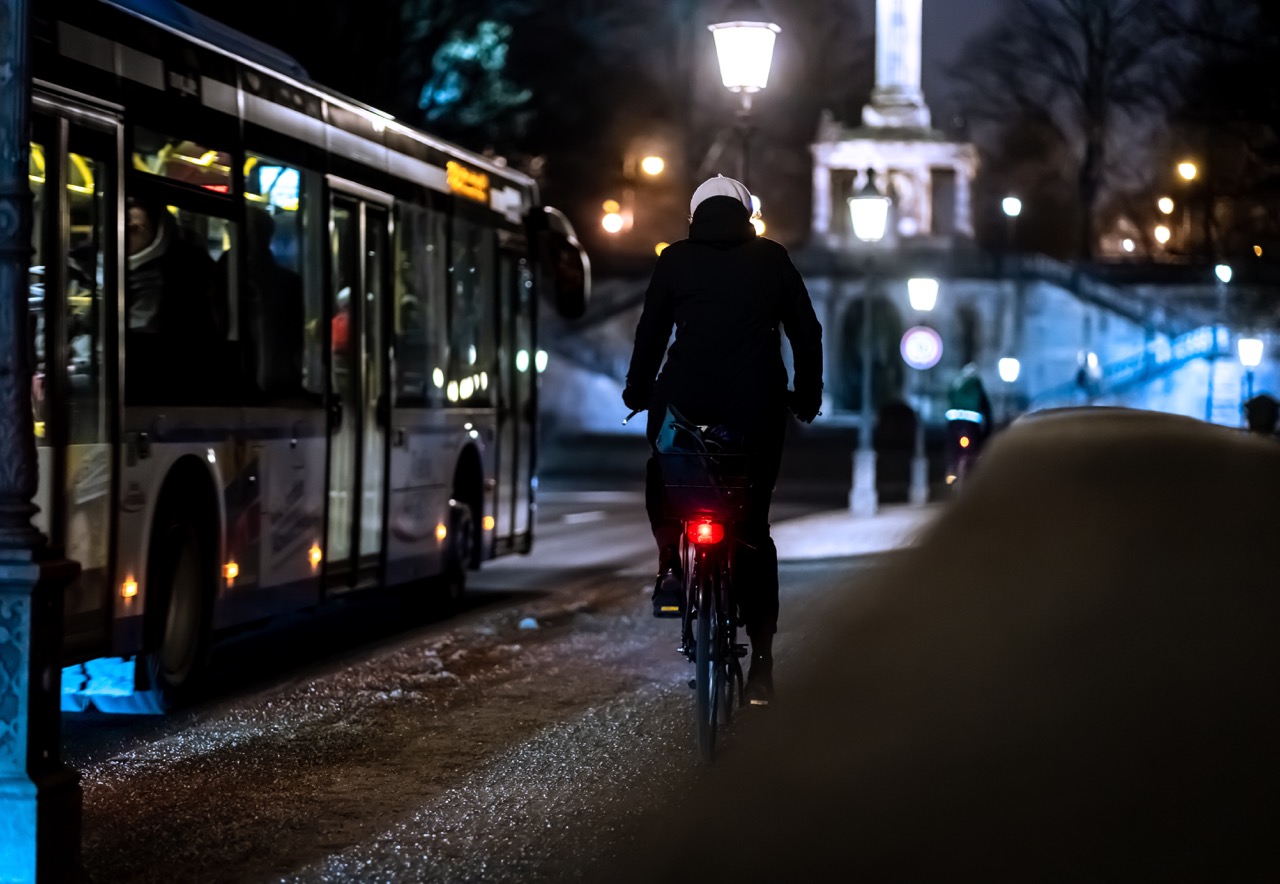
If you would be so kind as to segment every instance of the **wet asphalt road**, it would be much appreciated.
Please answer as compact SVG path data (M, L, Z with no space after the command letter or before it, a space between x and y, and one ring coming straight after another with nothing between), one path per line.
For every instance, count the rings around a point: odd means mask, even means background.
M495 562L472 574L465 610L449 614L390 597L357 600L312 618L234 640L214 655L216 689L203 704L166 719L64 715L64 758L81 773L84 795L83 865L94 882L596 880L614 855L631 848L629 823L643 808L698 787L700 775L693 748L690 667L675 651L678 624L649 617L647 598L654 551L637 494L547 490L542 496L536 553ZM788 665L804 657L807 641L833 607L858 604L869 559L783 565L783 619L776 647L779 702L767 710L748 710L735 727L750 728L752 715L785 715ZM811 510L800 503L777 506L775 521Z

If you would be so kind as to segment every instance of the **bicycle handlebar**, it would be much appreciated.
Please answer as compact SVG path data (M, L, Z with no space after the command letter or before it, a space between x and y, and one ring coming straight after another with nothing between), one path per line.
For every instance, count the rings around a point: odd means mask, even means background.
M640 414L643 409L637 409L630 412L627 417L623 419L622 424L624 426L628 425L629 421L637 415Z

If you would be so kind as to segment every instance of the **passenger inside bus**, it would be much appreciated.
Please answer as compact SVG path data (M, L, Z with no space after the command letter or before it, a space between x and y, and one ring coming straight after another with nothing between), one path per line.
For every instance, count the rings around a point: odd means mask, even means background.
M188 240L172 215L163 206L131 198L127 202L126 246L128 251L126 291L126 397L132 401L174 404L185 401L206 401L218 383L221 343L225 338L226 316L225 301L214 262L206 250Z
M247 210L246 242L250 331L253 339L250 351L255 357L255 376L258 390L269 395L293 395L301 392L305 315L302 279L300 275L279 263L271 252L276 223L265 208L250 205Z

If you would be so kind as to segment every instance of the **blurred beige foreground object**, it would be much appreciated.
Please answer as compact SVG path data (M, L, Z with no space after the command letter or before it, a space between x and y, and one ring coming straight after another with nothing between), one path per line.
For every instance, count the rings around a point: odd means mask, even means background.
M868 880L1229 880L1276 877L1280 664L1280 443L1184 418L1118 408L1045 412L1020 421L993 442L973 480L911 550L875 572L875 598L831 622L822 646L794 654L808 662L779 687L781 700L766 714L745 717L716 767L696 783L694 800L650 811L638 828L639 857L619 857L614 880Z

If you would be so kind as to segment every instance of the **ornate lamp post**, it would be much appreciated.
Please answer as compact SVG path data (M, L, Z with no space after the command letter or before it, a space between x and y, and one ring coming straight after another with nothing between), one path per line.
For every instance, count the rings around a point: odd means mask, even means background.
M909 501L913 506L927 503L929 494L928 473L928 462L925 449L924 412L924 397L921 385L923 372L937 363L941 355L941 344L936 332L929 335L930 329L916 328L908 332L903 341L904 357L915 371L914 381L916 404L915 434L909 494ZM939 280L931 278L910 278L908 282L908 294L912 308L921 314L931 312L936 305L939 288ZM919 352L907 353L913 340L924 342L915 346Z
M853 486L850 493L850 509L856 516L873 516L878 511L878 496L876 484L876 455L872 439L874 420L872 408L872 348L873 344L871 299L873 290L874 268L873 263L868 273L863 298L862 344L861 413L858 448L854 457ZM864 243L880 243L887 231L891 201L877 189L874 180L874 172L869 170L866 185L847 200L855 236Z
M48 555L43 537L32 524L38 479L31 394L32 375L28 335L28 285L32 224L29 161L31 82L28 60L28 8L26 0L8 0L0 5L0 181L0 879L18 882L71 880L79 863L79 788L76 776L61 763L59 750L62 593L77 567Z
M751 131L750 119L753 95L767 87L776 36L782 29L770 20L759 0L735 0L725 9L724 21L708 26L714 38L723 84L729 90L739 94L741 102L737 115L737 123L742 143L740 179L749 187L749 150Z

